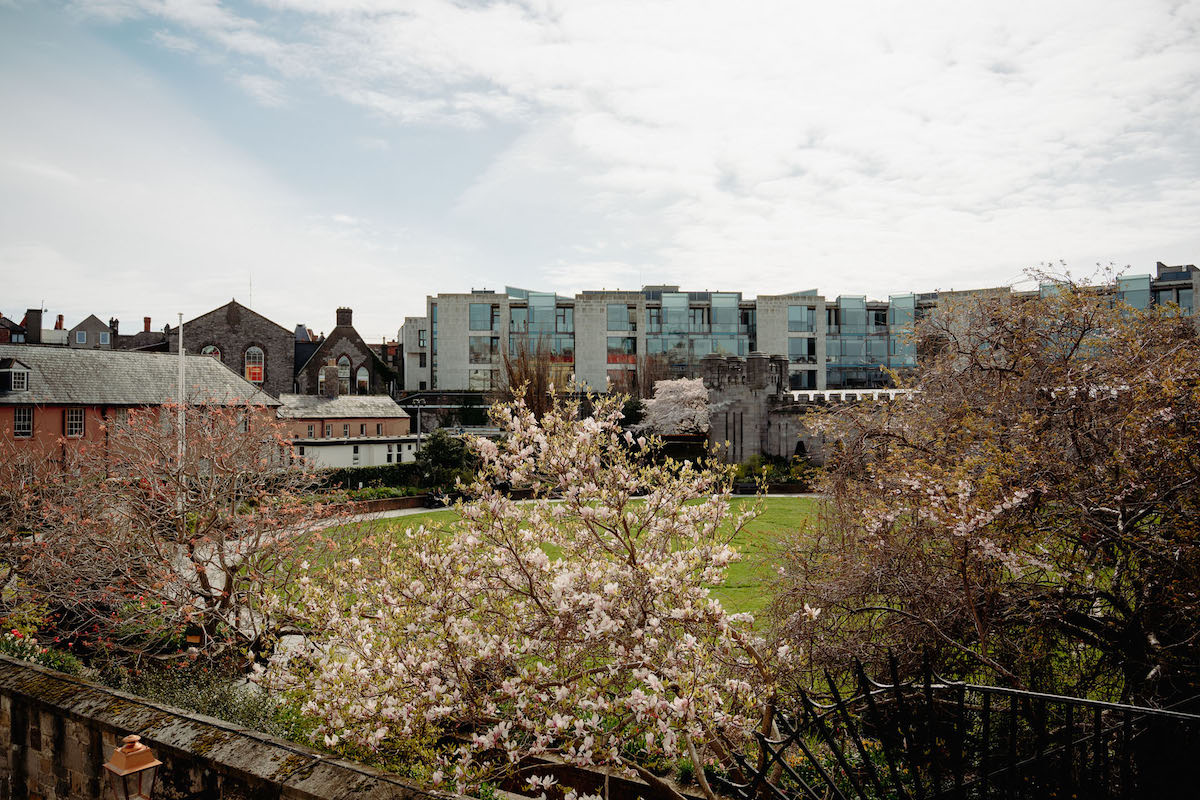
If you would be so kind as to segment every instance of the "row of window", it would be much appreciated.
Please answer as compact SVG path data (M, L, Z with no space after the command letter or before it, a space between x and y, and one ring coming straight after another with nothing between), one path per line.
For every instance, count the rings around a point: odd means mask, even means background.
M87 330L78 330L75 334L75 338L76 344L87 344L88 339ZM106 345L110 344L110 332L106 331L98 332L98 343L101 345Z
M399 463L401 460L401 445L388 444L386 456L387 463ZM354 445L352 451L352 464L357 466L360 462L360 445ZM298 446L298 455L302 457L306 454L305 446ZM410 443L403 446L407 452L411 452L413 447Z
M34 409L30 406L19 406L14 408L14 418L13 435L17 438L32 438L34 429ZM67 408L64 414L64 433L69 438L82 438L85 432L85 414L83 408Z
M315 438L316 427L315 423L307 425L306 433L308 438ZM333 425L327 422L324 427L324 434L325 438L332 438ZM350 437L350 424L345 422L342 426L342 437ZM383 423L375 423L375 435L379 436L383 435ZM363 436L367 435L367 424L359 424L359 435Z
M265 374L265 354L263 350L255 345L246 349L243 359L243 375L246 380L259 386L264 382ZM200 351L201 355L212 357L221 360L222 354L218 347L210 344L203 347Z

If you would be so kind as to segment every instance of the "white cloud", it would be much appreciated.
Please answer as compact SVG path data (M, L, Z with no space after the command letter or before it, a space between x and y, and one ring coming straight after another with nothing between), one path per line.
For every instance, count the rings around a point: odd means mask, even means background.
M99 1L82 5L109 19L139 16L236 59L243 86L265 104L283 101L283 85L314 87L403 127L486 129L513 125L523 133L463 191L450 220L458 252L480 252L483 263L460 275L442 274L439 289L457 289L477 272L540 269L540 278L562 289L587 287L606 276L767 292L817 285L830 293L879 293L1006 281L1023 266L1064 257L1076 263L1131 257L1195 260L1200 187L1200 2L1073 0L1055 3L809 3L697 4L692 0L624 0L463 4L446 0L263 0L233 9L215 2ZM363 149L386 140L358 138Z
M235 80L239 87L260 104L269 108L277 108L286 105L287 101L283 84L279 81L263 75L251 74L242 74L236 76Z

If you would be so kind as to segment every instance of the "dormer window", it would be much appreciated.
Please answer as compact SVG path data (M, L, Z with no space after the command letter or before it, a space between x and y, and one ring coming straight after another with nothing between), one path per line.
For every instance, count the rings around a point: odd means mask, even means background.
M87 344L87 332L84 330L76 331L76 344Z
M19 360L10 358L2 358L0 362L0 392L25 392L30 390L30 370L28 366Z
M219 348L210 344L205 346L201 349L200 354L204 356L208 356L220 360L221 358L221 353Z

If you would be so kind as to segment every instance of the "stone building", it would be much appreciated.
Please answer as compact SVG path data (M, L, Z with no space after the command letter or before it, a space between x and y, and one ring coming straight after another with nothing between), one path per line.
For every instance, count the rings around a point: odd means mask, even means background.
M113 349L115 334L111 327L111 322L107 325L93 313L68 331L67 343L69 347L76 348L99 349Z
M320 342L304 364L298 366L295 375L295 389L298 394L323 394L324 373L322 368L331 361L337 366L341 394L390 394L399 389L397 373L378 356L352 326L352 309L343 307L336 311L336 327ZM294 335L289 333L289 347L295 348Z
M295 342L294 333L232 299L228 304L184 323L184 342L187 352L216 358L234 372L274 397L293 389ZM178 327L169 330L169 347L171 352L178 352Z

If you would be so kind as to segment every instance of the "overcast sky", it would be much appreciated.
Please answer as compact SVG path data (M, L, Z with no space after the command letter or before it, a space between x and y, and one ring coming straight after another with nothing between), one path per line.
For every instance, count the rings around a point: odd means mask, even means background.
M425 294L513 285L561 292L660 283L761 294L817 287L826 295L899 293L1011 283L1028 267L1063 260L1079 275L1107 262L1149 273L1156 262L1197 263L1200 247L1200 2L1067 2L743 2L335 0L0 0L0 312L17 317L38 303L74 324L89 313L122 319L122 331L203 313L237 297L271 319L329 331L338 305L354 307L356 328L371 341L394 336L403 316L423 313Z

